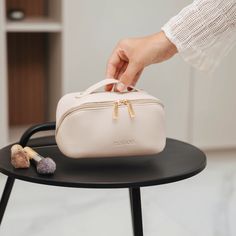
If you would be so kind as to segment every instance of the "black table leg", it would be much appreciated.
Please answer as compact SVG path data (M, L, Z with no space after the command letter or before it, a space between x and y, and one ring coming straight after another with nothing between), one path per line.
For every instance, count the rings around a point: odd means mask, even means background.
M131 207L132 220L134 236L143 236L143 232L142 217L141 200L140 188L129 188L130 201Z
M7 205L11 192L15 179L11 177L8 177L5 186L1 199L0 206L0 226L5 212L5 210Z

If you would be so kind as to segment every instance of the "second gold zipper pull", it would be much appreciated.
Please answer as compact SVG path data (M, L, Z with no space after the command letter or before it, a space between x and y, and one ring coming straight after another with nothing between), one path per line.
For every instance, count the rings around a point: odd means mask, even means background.
M135 113L133 109L133 107L130 101L126 100L126 103L130 117L133 118L135 117Z
M119 103L120 102L116 101L113 106L113 119L116 119L117 121L118 117L118 111Z

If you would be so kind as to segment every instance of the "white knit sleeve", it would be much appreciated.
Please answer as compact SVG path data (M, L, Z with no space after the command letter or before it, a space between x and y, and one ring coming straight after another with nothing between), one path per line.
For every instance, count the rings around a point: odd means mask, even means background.
M236 40L236 4L235 0L195 0L194 2L183 9L180 13L169 20L162 28L162 29L171 42L175 44L180 54L185 60L195 67L201 70L209 71L209 72L213 71L220 61L230 50L233 47Z

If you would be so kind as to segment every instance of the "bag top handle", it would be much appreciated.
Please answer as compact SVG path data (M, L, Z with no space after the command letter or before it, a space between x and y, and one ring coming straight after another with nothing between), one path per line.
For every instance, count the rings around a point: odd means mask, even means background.
M112 78L109 78L102 80L86 89L81 95L81 97L84 96L88 95L94 92L100 88L110 84L116 84L120 82L119 80ZM142 91L138 89L133 87L134 86L128 86L131 88L136 91Z

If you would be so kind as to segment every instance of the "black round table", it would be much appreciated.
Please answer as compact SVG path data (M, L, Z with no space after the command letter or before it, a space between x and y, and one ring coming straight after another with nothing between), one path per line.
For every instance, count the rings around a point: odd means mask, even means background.
M206 165L206 157L204 153L194 146L187 143L172 139L167 138L166 148L158 155L150 156L101 158L73 159L66 157L61 153L56 145L54 136L33 139L29 140L34 133L42 131L55 129L55 121L34 126L27 130L23 135L19 143L23 146L27 145L32 147L43 156L49 156L54 159L57 165L57 170L53 175L47 176L36 174L35 167L31 165L30 169L14 169L10 162L10 149L12 144L0 150L0 172L8 176L8 178L2 196L0 204L0 223L1 223L15 179L18 179L30 182L49 185L82 188L128 188L130 195L131 210L134 234L136 236L142 236L143 234L140 187L164 184L182 180L195 175L202 171Z

